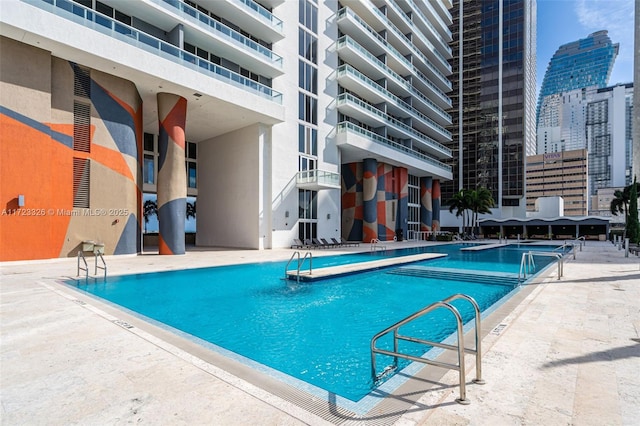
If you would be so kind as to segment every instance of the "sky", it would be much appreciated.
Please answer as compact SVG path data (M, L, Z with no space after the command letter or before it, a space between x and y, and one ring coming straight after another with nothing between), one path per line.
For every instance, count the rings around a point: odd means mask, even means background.
M634 0L537 0L537 94L539 92L547 67L552 56L561 45L584 38L595 31L608 30L609 36L613 43L619 43L619 50L609 82L610 86L619 83L633 83Z

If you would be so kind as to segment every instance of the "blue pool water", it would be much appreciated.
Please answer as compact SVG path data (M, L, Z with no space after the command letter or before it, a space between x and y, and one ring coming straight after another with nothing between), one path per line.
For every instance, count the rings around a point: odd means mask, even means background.
M72 282L77 288L160 322L353 401L357 401L371 391L373 386L370 375L370 339L379 331L432 303L456 293L463 293L473 297L484 311L514 288L503 285L490 285L389 274L387 269L361 273L309 283L298 283L282 279L286 262L266 262L246 265L237 265L189 270L110 277L104 282ZM382 257L430 252L448 253L447 257L417 263L421 265L473 270L518 273L522 252L531 251L531 246L509 247L479 251L459 251L465 245L457 244L387 252L354 254L313 258L314 268L370 260ZM437 310L403 328L403 334L414 334L426 339L440 341L456 330L452 314L444 310ZM468 301L453 301L467 322L473 318L473 311ZM419 356L429 349L407 343L401 349ZM378 360L379 369L391 363L390 358L381 356ZM390 343L381 339L379 348ZM550 262L551 258L542 258L541 262ZM544 249L536 245L535 251Z

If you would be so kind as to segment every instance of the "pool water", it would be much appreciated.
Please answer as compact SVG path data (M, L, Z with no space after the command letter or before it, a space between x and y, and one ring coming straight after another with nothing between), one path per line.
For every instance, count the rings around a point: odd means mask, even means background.
M350 400L358 401L373 389L370 368L370 339L379 331L432 303L456 293L463 293L475 298L483 311L511 291L513 287L397 275L380 270L355 274L308 283L299 283L282 279L286 262L261 263L113 277L93 283L73 282L76 287L147 317ZM406 249L393 255L414 254L420 252L446 252L450 256L418 263L422 265L517 273L522 253L532 249L528 247L510 247L480 251L460 251L462 244ZM451 313L445 310L436 311L402 328L404 334L420 336L425 339L440 341L455 331L455 322ZM314 268L374 259L391 254L368 253L314 258ZM473 318L473 309L467 301L459 300L453 302L467 322ZM400 349L419 356L429 348L406 342ZM391 358L380 355L377 362L379 370L391 363ZM381 339L377 347L391 347L390 341Z

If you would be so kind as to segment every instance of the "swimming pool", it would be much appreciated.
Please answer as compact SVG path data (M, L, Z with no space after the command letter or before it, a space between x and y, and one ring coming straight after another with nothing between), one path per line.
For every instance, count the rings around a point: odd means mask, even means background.
M80 281L72 283L77 288L215 345L352 401L358 401L372 390L369 344L374 334L415 311L455 293L462 293L474 297L483 311L513 290L513 286L482 284L392 274L390 269L366 272L308 283L298 283L282 279L285 262L260 263L112 277L103 282L87 283ZM378 252L314 258L314 268L361 261L383 257L430 252L448 253L448 257L417 263L422 265L517 273L522 254L532 248L511 246L478 252L461 251L462 244L442 246L431 246L384 253ZM456 330L451 313L436 311L406 327L407 333L419 335L426 339L440 341ZM455 301L456 305L466 322L474 316L471 306L463 301ZM428 348L414 346L400 347L419 356ZM380 360L379 365L383 367L391 362ZM536 246L536 250L553 249Z

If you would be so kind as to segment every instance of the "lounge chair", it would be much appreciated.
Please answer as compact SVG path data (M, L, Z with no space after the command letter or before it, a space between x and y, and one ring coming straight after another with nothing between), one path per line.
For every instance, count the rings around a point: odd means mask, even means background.
M341 247L344 245L335 238L332 237L331 240L334 246L337 247Z
M319 248L328 248L329 246L320 241L318 238L312 238L312 241L315 246Z
M340 245L332 242L328 242L325 238L320 238L319 240L328 248L334 248L339 246Z
M309 247L305 244L299 239L293 239L293 243L291 246L292 249L297 248L305 248Z
M308 248L318 248L322 246L318 244L317 244L310 239L306 239L305 238L304 243L307 249Z

